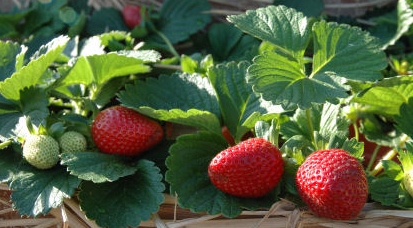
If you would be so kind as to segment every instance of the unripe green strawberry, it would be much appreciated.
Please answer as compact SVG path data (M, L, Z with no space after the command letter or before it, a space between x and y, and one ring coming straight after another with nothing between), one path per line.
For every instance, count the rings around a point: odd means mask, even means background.
M224 150L217 154L210 163L208 169L208 173L212 183L222 191L235 196L249 198L254 198L263 196L271 191L279 183L284 171L284 166L282 157L280 151L270 142L262 138L250 138Z
M413 197L413 169L410 170L406 172L405 171L405 175L403 179L403 184L406 190L410 195L411 196Z
M159 123L131 109L121 106L114 106L101 111L95 118L92 125L92 136L95 143L99 150L106 153L113 154L132 156L138 155L159 143L163 138L163 129Z
M304 162L299 168L296 174L296 184L299 195L302 199L312 211L320 216L332 219L341 220L345 220L352 219L359 215L366 202L368 194L368 187L366 175L362 165L357 159L347 152L341 149L329 149L314 152L306 158Z
M60 137L59 142L60 147L62 151L62 153L69 152L73 152L84 151L87 147L87 143L86 139L81 133L74 131L69 131L67 132L66 132Z
M53 137L46 135L31 135L27 137L23 145L23 156L27 161L30 164L37 168L42 169L48 169L54 166L58 163L59 159L59 145L57 141Z

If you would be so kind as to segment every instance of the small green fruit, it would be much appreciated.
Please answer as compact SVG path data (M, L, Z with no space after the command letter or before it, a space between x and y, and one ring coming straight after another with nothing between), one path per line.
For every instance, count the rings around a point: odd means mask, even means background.
M68 131L63 134L60 139L59 142L60 147L62 151L62 153L69 152L77 152L86 150L87 146L87 142L85 137L80 133L75 131Z
M410 195L411 196L413 197L413 169L409 170L409 171L405 173L405 175L403 179L403 183L406 190Z
M58 163L59 159L59 145L57 141L53 137L46 135L31 135L25 139L23 147L23 156L27 161L30 164L39 169L48 169L54 166Z

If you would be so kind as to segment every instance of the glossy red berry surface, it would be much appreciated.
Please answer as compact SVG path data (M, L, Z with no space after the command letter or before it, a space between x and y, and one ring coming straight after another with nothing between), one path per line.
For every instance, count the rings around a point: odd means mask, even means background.
M163 130L159 123L131 109L121 106L114 106L100 112L93 121L92 126L92 137L98 149L103 152L113 154L132 156L137 155L149 149L160 142L163 138Z
M308 156L304 162L299 168L296 175L296 184L299 195L312 211L320 216L332 219L341 220L345 220L352 219L358 216L366 202L368 194L368 188L366 176L363 168L360 162L346 151L339 149L330 149L317 151Z
M215 186L222 191L235 196L249 198L254 198L263 196L272 190L278 184L282 177L284 169L283 160L280 151L273 144L266 140L261 138L250 138L224 150L217 154L210 163L208 170L209 177Z

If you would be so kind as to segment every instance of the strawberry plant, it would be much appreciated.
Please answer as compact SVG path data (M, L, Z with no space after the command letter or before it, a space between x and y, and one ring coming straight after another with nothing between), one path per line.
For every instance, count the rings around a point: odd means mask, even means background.
M13 207L23 215L34 216L45 214L62 203L65 198L77 197L87 217L103 227L135 227L158 211L166 193L177 197L179 206L195 212L218 214L231 218L237 217L244 210L266 209L282 198L296 202L300 206L307 203L296 183L296 173L314 151L337 149L347 151L353 163L362 163L367 150L360 137L349 137L349 129L354 124L357 133L362 132L367 140L389 148L383 159L363 170L368 186L368 197L360 197L357 206L373 201L388 206L406 209L413 209L413 198L409 193L411 186L411 158L413 133L410 124L413 117L413 78L408 68L389 66L388 48L409 34L411 21L402 19L412 10L406 1L400 1L399 16L400 27L391 41L376 37L366 29L306 15L292 8L274 5L227 17L228 23L206 26L211 20L208 1L190 1L168 0L158 12L148 11L147 34L139 37L127 28L119 11L107 8L92 12L79 36L58 35L39 47L29 49L26 42L0 41L0 125L0 181L7 183L12 191ZM275 160L284 171L276 170L268 164L262 167L277 175L271 179L261 175L259 183L270 183L261 194L249 193L258 183L251 182L246 194L234 194L221 187L214 178L211 163L223 151L236 150L251 142L266 140L277 153ZM31 133L30 126L46 129L53 138L61 140L59 162L49 169L39 169L25 162L23 143ZM67 149L63 142L65 132L75 131L84 136L86 144L73 151ZM138 143L138 151L115 151L121 147L107 143L108 138L113 143ZM143 128L156 131L143 136L135 133L134 124L142 120L151 126ZM186 126L192 130L170 138L171 126ZM179 54L175 46L188 41L193 46ZM104 116L106 110L124 110L115 118ZM244 180L246 171L241 171L235 179L235 186ZM234 165L221 173L246 167ZM32 12L28 11L14 16L21 19ZM101 120L106 129L97 129ZM149 140L154 140L150 145L140 145ZM69 22L70 8L64 21ZM262 163L255 156L254 163ZM168 137L163 137L164 126ZM113 31L102 31L105 27Z

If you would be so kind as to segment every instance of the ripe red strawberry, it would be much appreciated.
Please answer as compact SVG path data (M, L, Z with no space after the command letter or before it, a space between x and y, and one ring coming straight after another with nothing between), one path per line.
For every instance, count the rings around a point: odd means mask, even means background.
M280 151L270 142L261 138L250 138L224 150L217 154L210 163L208 169L209 176L213 184L222 191L238 197L254 198L263 196L272 190L279 182L283 174L284 169L283 160Z
M142 20L141 11L141 6L135 5L126 5L125 7L124 5L122 12L123 18L127 26L131 29L132 29L140 24Z
M131 109L121 106L114 106L100 112L93 121L92 126L92 136L95 143L99 150L106 153L132 156L137 155L147 150L160 142L163 138L163 130L159 123Z
M368 194L368 186L365 172L360 162L354 157L347 152L341 149L330 149L317 151L308 156L304 162L299 168L296 175L296 184L299 195L312 211L320 216L332 219L341 220L345 220L352 219L358 216L363 207L366 202Z

